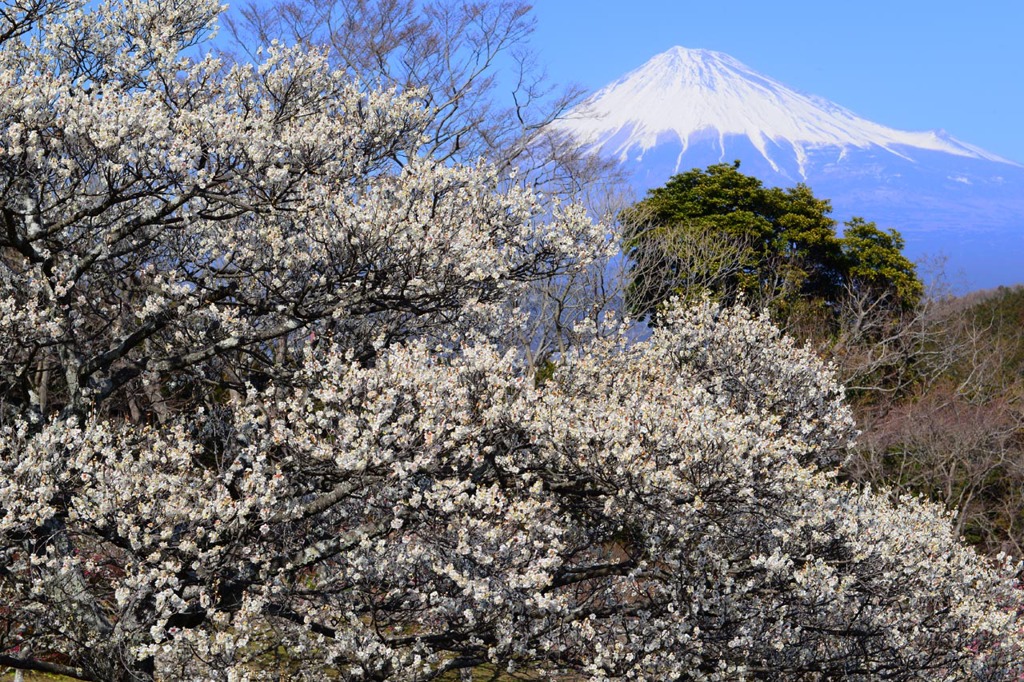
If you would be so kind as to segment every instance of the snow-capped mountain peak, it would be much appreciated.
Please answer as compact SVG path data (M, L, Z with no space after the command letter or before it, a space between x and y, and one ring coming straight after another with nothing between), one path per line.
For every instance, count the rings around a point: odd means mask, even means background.
M1003 163L1012 162L938 132L910 132L893 129L861 118L844 108L819 97L802 94L720 52L674 47L595 93L560 124L560 128L624 161L641 158L645 152L676 137L680 148L675 170L679 171L683 156L694 142L712 140L726 161L727 138L746 138L775 171L785 173L783 166L793 168L804 179L809 153L825 148L837 148L840 157L847 149L881 148L905 159L917 149Z

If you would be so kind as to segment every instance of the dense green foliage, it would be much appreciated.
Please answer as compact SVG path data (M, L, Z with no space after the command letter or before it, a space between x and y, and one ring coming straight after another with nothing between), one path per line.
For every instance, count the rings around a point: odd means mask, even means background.
M848 222L845 237L837 235L829 201L817 198L803 183L787 189L765 187L760 180L741 173L737 162L696 169L674 176L665 186L650 191L647 197L623 213L625 251L632 262L628 304L633 315L657 317L657 308L674 294L687 299L708 292L729 303L742 296L750 303L768 305L781 320L829 310L843 297L867 290L896 310L914 307L924 291L913 264L902 255L903 239L894 231L885 232L857 217Z
M846 222L843 236L840 240L843 256L843 274L847 281L855 282L857 286L872 290L876 298L892 294L902 308L910 308L919 301L923 293L923 286L916 274L914 266L901 254L905 242L896 230L885 231L878 229L874 223L856 217Z

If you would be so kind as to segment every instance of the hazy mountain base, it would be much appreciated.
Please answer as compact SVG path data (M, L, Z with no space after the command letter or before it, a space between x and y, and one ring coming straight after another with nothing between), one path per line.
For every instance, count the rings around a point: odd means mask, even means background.
M912 260L942 256L947 259L947 268L960 292L1024 282L1024 167L921 150L871 148L863 149L822 148L808 154L801 168L796 149L789 143L765 142L770 162L745 136L717 136L717 132L691 136L685 147L674 133L663 133L655 146L648 150L632 149L622 160L638 198L651 188L663 185L673 174L718 163L740 160L742 173L755 176L770 186L791 186L799 182L809 185L817 196L830 198L834 217L840 223L856 215L878 223L880 227L898 229L907 241L905 252ZM601 147L598 153L614 148L618 134Z

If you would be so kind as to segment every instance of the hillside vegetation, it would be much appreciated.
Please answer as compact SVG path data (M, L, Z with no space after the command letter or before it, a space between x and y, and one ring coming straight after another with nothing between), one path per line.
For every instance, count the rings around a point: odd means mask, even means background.
M1019 557L1024 553L1024 286L981 292L936 303L923 324L923 339L905 361L910 379L890 395L863 395L854 404L864 431L848 469L852 478L924 495L955 511L956 529L970 541L989 553L1005 551Z

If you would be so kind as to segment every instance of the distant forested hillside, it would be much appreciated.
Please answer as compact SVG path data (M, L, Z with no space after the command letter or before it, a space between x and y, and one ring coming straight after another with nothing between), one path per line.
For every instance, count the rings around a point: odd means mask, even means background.
M1003 287L938 302L913 331L917 337L902 359L901 371L909 377L907 383L893 393L862 395L854 402L863 432L847 471L855 479L883 485L895 485L899 490L927 496L955 510L956 528L971 542L990 552L1006 551L1020 557L1024 548L1024 286Z

